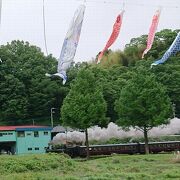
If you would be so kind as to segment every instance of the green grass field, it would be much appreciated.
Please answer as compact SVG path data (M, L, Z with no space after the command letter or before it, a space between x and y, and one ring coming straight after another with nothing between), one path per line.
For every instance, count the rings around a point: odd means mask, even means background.
M123 179L138 179L136 180L142 179L147 180L151 179L155 180L160 179L180 179L180 156L178 161L173 154L137 155L113 155L108 157L104 157L92 158L87 161L84 159L71 159L63 155L55 154L46 154L42 155L15 156L0 156L0 179L5 180L32 180L30 179L39 180L43 180L47 179L56 180L67 179L71 180L76 179L95 180Z

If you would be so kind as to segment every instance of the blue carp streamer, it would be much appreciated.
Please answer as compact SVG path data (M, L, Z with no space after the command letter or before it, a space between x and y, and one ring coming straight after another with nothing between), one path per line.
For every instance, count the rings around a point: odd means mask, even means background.
M60 56L58 60L58 66L57 73L56 73L52 75L46 73L46 75L50 77L54 76L58 76L62 78L63 80L63 84L65 84L67 80L66 70L67 72L67 70L70 66L74 58L78 44L80 36L83 20L84 17L85 7L84 5L80 5L77 9L71 22L63 44Z
M180 51L180 32L179 32L176 37L169 49L168 49L161 59L156 61L155 62L151 64L151 68L153 65L156 65L164 63L166 60L167 62L167 60L171 55L175 55L176 53Z

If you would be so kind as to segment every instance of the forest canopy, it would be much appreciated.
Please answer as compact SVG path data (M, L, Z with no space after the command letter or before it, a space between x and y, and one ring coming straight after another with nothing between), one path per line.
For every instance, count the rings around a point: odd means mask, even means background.
M55 125L61 123L61 118L60 111L64 100L71 88L70 85L74 83L80 69L85 68L85 67L94 74L97 84L101 84L102 94L107 106L106 117L110 118L110 121L115 122L118 118L118 113L114 110L115 102L119 98L122 89L127 85L139 68L145 69L148 73L152 74L156 81L161 84L166 91L169 98L175 109L175 113L176 117L180 117L180 54L178 53L174 56L170 57L167 62L150 69L150 64L161 57L169 47L175 38L179 30L174 30L166 29L156 33L154 42L151 50L146 54L144 59L141 58L143 50L145 49L146 43L147 35L143 35L139 37L131 39L130 43L126 45L125 49L122 51L115 51L109 50L104 53L101 63L97 65L94 60L81 63L73 63L67 72L68 76L68 81L63 87L61 80L57 78L51 79L45 76L46 72L52 73L56 72L57 66L57 60L52 55L46 56L44 54L38 47L31 45L27 42L21 41L13 41L5 45L0 46L0 99L0 121L1 125L32 124L32 120L35 120L35 124L43 124L50 125L50 108L55 108L54 116L55 120Z

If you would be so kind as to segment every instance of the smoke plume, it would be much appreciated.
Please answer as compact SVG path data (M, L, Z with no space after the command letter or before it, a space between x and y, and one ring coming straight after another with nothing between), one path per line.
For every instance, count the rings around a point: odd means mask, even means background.
M139 130L137 130L132 128L131 127L129 131L126 131L122 130L122 128L111 122L108 126L107 128L101 128L97 126L93 127L88 129L89 138L90 142L92 140L103 141L108 140L111 138L118 138L120 139L126 137L142 137L143 135L143 133ZM164 135L180 134L180 119L176 118L172 118L174 119L171 119L170 124L157 127L154 128L149 131L149 137L163 136ZM84 143L85 141L85 134L82 132L74 131L72 132L63 133L59 133L53 138L52 142L55 144L60 144L68 142L75 143Z

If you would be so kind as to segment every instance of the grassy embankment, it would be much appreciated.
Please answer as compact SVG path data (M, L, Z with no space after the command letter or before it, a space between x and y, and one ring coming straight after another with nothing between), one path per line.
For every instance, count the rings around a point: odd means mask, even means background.
M56 180L61 179L108 179L142 179L146 180L153 179L180 179L180 158L175 160L175 155L171 154L144 155L114 155L107 157L97 158L93 158L88 161L81 159L71 159L65 156L57 154L46 154L42 155L15 156L0 156L0 179L7 180L35 179L39 180L50 179Z

